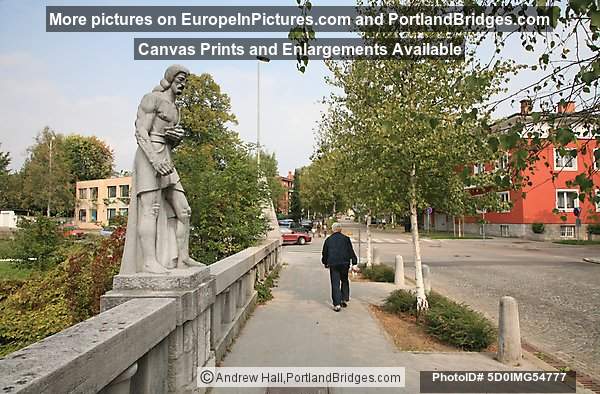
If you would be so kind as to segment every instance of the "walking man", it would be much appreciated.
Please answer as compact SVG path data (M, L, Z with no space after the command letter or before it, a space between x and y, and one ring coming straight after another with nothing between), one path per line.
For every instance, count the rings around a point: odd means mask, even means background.
M350 264L357 265L357 257L353 249L350 238L341 233L342 227L340 223L334 223L332 226L332 233L330 237L325 240L322 252L322 262L326 268L329 268L331 285L331 292L333 304L333 308L336 312L340 311L341 307L347 307L350 293L348 275Z

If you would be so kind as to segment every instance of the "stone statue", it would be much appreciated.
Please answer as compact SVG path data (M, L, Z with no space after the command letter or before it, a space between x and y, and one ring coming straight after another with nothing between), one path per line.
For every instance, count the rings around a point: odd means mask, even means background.
M179 125L179 111L175 104L175 98L183 92L189 73L188 69L179 65L172 65L166 71L159 85L143 97L137 111L137 118L135 122L135 134L138 146L135 156L132 187L125 246L120 270L120 274L130 274L142 272L158 274L168 273L170 269L204 265L190 258L189 249L190 215L191 211L178 175L171 158L171 150L183 139L184 131Z

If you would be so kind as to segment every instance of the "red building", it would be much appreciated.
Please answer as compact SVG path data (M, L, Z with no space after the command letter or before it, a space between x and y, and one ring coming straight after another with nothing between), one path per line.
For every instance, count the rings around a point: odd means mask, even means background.
M577 234L575 207L580 210L580 238L584 239L587 225L598 223L600 218L600 206L587 198L582 202L578 199L579 191L575 186L568 186L568 181L572 181L576 175L590 168L599 169L600 162L595 161L594 151L598 148L596 142L586 135L584 125L579 125L581 117L575 112L575 103L569 102L565 105L559 107L558 112L564 115L560 119L561 124L573 127L578 137L578 141L568 144L566 148L579 148L586 143L588 148L584 155L578 149L576 158L568 155L561 156L558 150L551 145L539 152L540 159L536 162L534 171L526 174L530 177L531 185L521 190L498 192L502 200L512 202L512 209L502 212L492 212L482 213L477 216L464 218L464 233L482 233L483 229L482 220L485 220L485 233L493 236L518 237L537 239L575 238ZM508 129L518 121L527 124L532 123L531 104L524 99L521 103L521 111L498 122L496 126L498 130ZM453 231L452 217L435 213L433 226L438 230ZM509 159L508 154L505 159L491 165L476 165L473 169L474 173L481 171L493 171L495 167L506 165ZM544 233L535 233L533 230L533 223L544 223ZM536 122L536 126L542 133L550 126L543 122ZM600 185L600 174L594 173L593 178L595 185ZM567 220L563 220L560 216L566 216ZM549 162L549 168L544 164Z
M294 182L294 174L292 171L288 171L288 175L279 177L282 185L284 189L284 192L279 200L277 204L277 213L285 215L289 214L290 203Z

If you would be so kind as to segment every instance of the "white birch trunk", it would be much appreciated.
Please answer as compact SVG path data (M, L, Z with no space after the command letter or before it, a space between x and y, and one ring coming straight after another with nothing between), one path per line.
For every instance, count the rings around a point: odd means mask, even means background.
M370 228L371 220L371 216L370 211L367 217L367 219L366 228L367 226L367 261L366 266L370 268L371 266L372 268L372 252L371 233Z
M457 238L456 237L456 217L454 216L452 216L453 222L453 237Z
M418 313L426 312L429 306L425 294L422 267L420 245L418 227L417 210L416 181L415 177L416 173L414 165L413 167L410 182L410 203L411 229L414 252L415 275L416 287L417 309Z

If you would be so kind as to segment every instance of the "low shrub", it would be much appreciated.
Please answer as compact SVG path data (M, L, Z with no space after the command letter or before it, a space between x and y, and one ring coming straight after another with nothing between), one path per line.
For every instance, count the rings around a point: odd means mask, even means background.
M467 351L480 351L486 348L496 340L496 330L492 323L481 314L463 304L457 303L435 292L431 292L428 296L429 309L424 316L423 322L425 330L428 334L443 342L457 347ZM416 317L417 313L416 306L416 297L412 292L405 290L396 290L387 297L383 306L384 310L391 313L412 315Z
M0 299L0 357L42 339L90 317L99 312L100 296L112 288L112 277L118 272L124 244L124 228L119 228L113 232L110 238L104 238L80 244L72 244L65 261L45 271L34 272L31 277L20 284L11 286L11 292Z
M263 304L272 299L273 297L271 289L276 286L275 280L279 277L279 273L280 267L276 267L262 282L258 280L255 281L255 289L257 292L257 301L259 304Z
M386 299L383 305L383 308L386 312L398 314L401 313L407 313L411 315L416 315L416 299L415 295L411 292L404 290L396 290L389 295Z
M51 219L41 215L39 215L34 218L22 218L18 223L18 230L15 235L14 239L11 243L12 249L11 258L20 259L19 265L24 267L33 268L45 268L54 266L64 258L62 246L64 246L65 240L58 224Z
M600 234L600 224L589 224L587 228L588 233L593 234Z
M480 351L486 348L493 343L496 337L496 331L494 327L483 315L470 309L467 306L450 301L442 304L435 304L425 315L425 326L426 332L441 341L452 345L467 351Z
M539 234L544 233L545 229L545 227L543 223L532 223L532 230L534 233Z
M382 265L372 265L370 268L363 265L361 265L361 271L363 276L368 279L372 281L379 282L394 282L394 269L386 265L380 264Z

